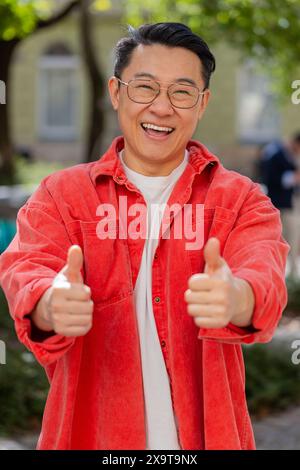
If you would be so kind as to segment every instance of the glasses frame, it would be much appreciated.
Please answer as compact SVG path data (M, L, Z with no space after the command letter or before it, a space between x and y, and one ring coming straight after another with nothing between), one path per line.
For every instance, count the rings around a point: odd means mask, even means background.
M134 102L140 104L151 104L159 95L161 91L161 89L163 89L166 87L161 87L160 83L158 81L151 79L132 79L127 82L126 82L115 76L116 79L122 84L126 86L127 86L127 94L129 99ZM148 82L150 81L158 84L159 88L157 95L150 101L144 102L138 102L132 99L129 95L129 91L128 91L130 83L131 82L135 81L138 80ZM171 98L169 93L169 89L172 85L176 85L179 83L171 83L167 88L167 94L170 102L172 106L181 109L191 109L195 107L198 103L200 95L204 95L207 87L204 87L202 91L197 87L193 85L188 84L187 86L197 89L198 93L197 101L196 102L193 106L185 107L174 105L171 100Z

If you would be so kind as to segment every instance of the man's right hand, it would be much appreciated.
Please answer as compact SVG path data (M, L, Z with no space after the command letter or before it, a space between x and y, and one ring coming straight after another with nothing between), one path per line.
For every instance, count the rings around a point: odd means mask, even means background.
M54 279L51 287L45 291L32 315L32 319L37 327L45 331L53 331L58 334L66 336L80 336L84 335L91 329L94 303L91 299L91 291L89 287L83 283L82 275L80 271L83 264L83 256L81 248L77 245L72 245L68 251L67 263Z

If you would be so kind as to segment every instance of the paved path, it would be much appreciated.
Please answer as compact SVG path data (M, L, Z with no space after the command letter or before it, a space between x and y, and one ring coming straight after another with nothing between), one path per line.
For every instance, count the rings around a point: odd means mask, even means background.
M260 421L252 419L257 448L259 450L300 450L300 406L295 408L293 407L283 412L264 418Z
M27 436L14 439L10 438L1 438L0 436L0 450L30 450L35 449L38 437L39 436L33 435L29 435Z

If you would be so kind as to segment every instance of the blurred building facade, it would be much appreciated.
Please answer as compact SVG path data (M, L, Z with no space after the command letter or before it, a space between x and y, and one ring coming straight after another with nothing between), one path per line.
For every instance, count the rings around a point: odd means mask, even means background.
M80 36L78 24L78 15L75 11L70 17L52 28L42 31L23 41L15 54L11 77L12 87L12 126L14 145L24 152L32 153L35 160L60 161L68 165L76 164L82 161L83 151L88 119L88 109L89 87L81 52ZM239 53L223 43L212 47L216 60L217 66L211 80L212 96L207 110L194 135L212 151L217 154L228 168L232 168L253 177L253 163L257 157L259 146L274 137L287 137L300 125L300 108L287 99L285 107L278 109L270 92L266 78L256 75L253 64L249 60L242 65L239 61ZM121 12L116 6L109 10L93 16L93 35L102 72L107 79L113 74L113 47L119 38L126 34L126 26L122 21ZM114 137L120 133L116 115L112 108L107 91L105 100L106 126L99 152L99 157L106 149Z

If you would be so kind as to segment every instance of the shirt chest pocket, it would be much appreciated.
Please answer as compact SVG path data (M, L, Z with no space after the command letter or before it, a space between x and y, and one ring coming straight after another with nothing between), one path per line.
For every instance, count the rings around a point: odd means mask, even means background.
M204 266L203 249L209 238L214 237L218 238L220 242L222 252L227 239L235 223L237 216L237 212L231 209L219 206L215 206L215 208L204 208L204 212L203 217L198 220L194 217L192 220L192 231L198 234L198 239L202 239L201 248L192 249L188 250L188 254L191 264L192 273L203 272Z
M118 239L113 232L105 234L108 236L102 240L97 233L98 221L79 221L77 235L78 242L82 247L84 259L84 277L85 283L91 287L93 300L97 303L103 305L116 302L132 293L132 280L130 270L130 263L128 249L126 240Z

